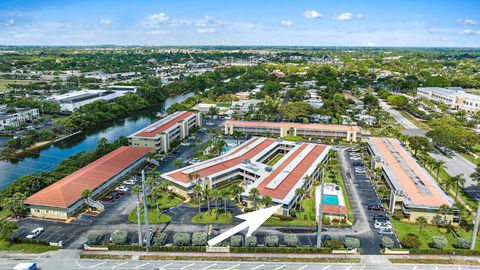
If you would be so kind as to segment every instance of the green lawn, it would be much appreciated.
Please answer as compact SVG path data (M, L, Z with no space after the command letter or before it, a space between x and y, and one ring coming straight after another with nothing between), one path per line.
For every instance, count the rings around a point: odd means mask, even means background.
M453 245L457 243L455 236L451 232L443 234L439 230L436 226L429 225L422 228L421 233L419 225L411 223L400 222L399 220L391 219L392 226L394 227L395 232L401 241L402 237L409 233L412 233L417 235L422 243L421 248L430 248L429 244L432 240L432 236L445 236L448 242L446 248L447 249L454 249ZM460 236L470 239L471 235L471 231L467 232L462 229L458 230ZM477 238L476 250L480 250L480 239Z
M352 213L350 198L346 190L345 184L342 176L340 172L339 166L339 164L337 168L336 179L336 184L340 186L342 188L342 192L344 197L347 210L347 218L352 225L354 221L353 211ZM325 174L325 181L326 183L333 182L333 173L328 171Z
M414 125L423 130L426 131L430 130L430 128L428 124L416 118L409 113L402 110L399 110L400 113L406 118L414 124Z
M13 251L25 253L42 253L48 251L55 251L59 249L59 247L42 245L28 244L17 244L11 245L7 242L3 241L0 241L0 250L3 251Z
M275 157L270 160L267 164L268 166L272 166L276 164L284 155L285 154L277 154Z
M39 82L35 80L18 80L4 79L0 79L0 91L4 91L7 90L7 85L12 84L26 85L35 82Z
M277 216L270 217L263 225L272 226L315 226L316 224L315 212L314 205L315 207L314 198L313 196L302 201L302 206L303 212L296 212L296 218L289 220L282 220Z
M170 198L168 193L164 193L161 197L157 199L157 201L158 202L153 202L150 198L147 198L147 205L149 205L149 208L153 209L156 208L157 203L158 203L158 205L160 210L168 209L182 202L183 200L175 196Z
M217 218L217 209L211 209L210 213L209 211L201 213L203 214L198 214L193 217L191 221L194 223L209 223L207 224L216 223L231 223L232 221L232 215L229 211L226 215L224 213L220 213Z
M161 213L160 211L159 215L156 210L149 210L148 212L149 224L157 224L169 222L171 220L171 216ZM134 222L132 223L137 223L137 214L136 209L135 209L130 212L129 217L129 221ZM142 209L141 218L141 223L144 224L144 216L143 211Z
M290 135L288 136L283 136L282 139L286 141L288 141L299 142L303 140L303 138L299 136Z

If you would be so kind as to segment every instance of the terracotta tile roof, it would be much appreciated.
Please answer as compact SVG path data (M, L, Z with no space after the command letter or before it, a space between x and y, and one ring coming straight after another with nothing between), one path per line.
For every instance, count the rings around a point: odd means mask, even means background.
M122 171L148 153L152 149L141 147L130 147L124 146L115 150L84 167L65 177L53 184L43 189L24 200L26 204L35 205L42 205L65 208L70 206L81 198L81 192L87 188L93 191L98 187Z
M323 151L325 150L326 146L322 145L316 145L309 154L304 157L298 164L286 177L275 189L271 189L266 187L271 181L303 151L307 146L307 144L303 144L295 150L296 151L285 160L267 177L258 185L259 195L263 196L268 195L273 198L283 200L301 179L306 172L314 163L317 158L319 158Z
M322 213L329 214L347 215L347 210L345 206L341 206L333 205L322 204Z
M167 122L160 126L150 131L147 131L149 128L159 122L163 121L163 119L160 120L139 132L133 135L133 136L142 137L154 137L171 127L178 123L178 122L183 120L193 115L194 115L194 113L185 111L187 112L183 112L176 117Z
M235 166L241 163L246 159L250 159L275 142L277 140L269 138L259 144L242 155L238 157L229 160L217 162L214 162L221 159L225 156L217 158L208 160L204 162L186 167L166 175L176 180L186 183L191 182L188 178L188 174L183 172L189 169L193 169L197 167L202 166L205 164L212 164L205 168L200 169L196 171L201 177L205 177L210 175L227 169ZM243 144L230 152L226 153L229 155L232 155L245 148L256 141L261 138L257 137Z
M370 143L372 143L379 152L374 154L380 155L384 165L389 167L394 179L390 179L390 181L397 181L401 186L404 193L415 205L422 206L438 207L444 204L451 205L451 203L446 199L446 195L439 187L437 182L423 169L420 166L408 152L402 147L397 139L389 138L384 139L393 147L394 152L398 153L408 168L405 168L397 159L387 145L383 138L370 138ZM416 183L415 180L410 177L407 169L414 173L423 184ZM427 193L421 190L422 188L427 190Z
M355 131L360 131L360 128L357 126L347 125L313 124L292 123L288 122L267 122L245 121L239 121L229 120L225 121L224 125L242 126L261 127L275 128L286 127L290 128L291 127L303 129L321 130L344 131L350 130Z

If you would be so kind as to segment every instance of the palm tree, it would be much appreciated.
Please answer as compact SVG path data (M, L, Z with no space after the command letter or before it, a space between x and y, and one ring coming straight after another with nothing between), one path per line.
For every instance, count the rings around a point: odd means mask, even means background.
M422 216L420 216L416 218L416 220L418 224L420 229L420 234L421 232L423 227L426 226L426 225L428 222L426 218Z
M466 181L464 177L463 178L463 174L461 174L451 177L450 176L448 180L449 184L455 187L455 192L456 200L458 197L458 189L459 187L463 187ZM448 193L448 190L447 191Z
M199 209L199 214L201 214L201 205L202 197L201 199L203 192L203 188L201 184L200 183L196 183L193 190L196 197L197 197Z
M451 209L450 208L448 205L444 204L439 207L439 213L443 215L443 223L446 224L446 214L450 212Z
M435 160L432 162L432 166L435 171L436 169L436 178L438 182L439 180L439 174L440 170L443 166L445 163L444 161L440 160Z
M238 204L239 202L240 204L241 196L241 195L244 191L244 187L240 185L235 185L232 189L232 193L235 198L236 198Z
M140 193L142 192L142 188L138 185L134 185L132 189L133 193L137 195L137 217L138 235L138 242L141 247L142 245L142 235L141 216L141 211L140 207L141 201ZM143 213L146 215L147 215L147 213Z
M320 171L321 169L322 174L321 179L323 179L324 178L325 170L327 166L325 163L321 162L317 164L317 167Z
M271 197L267 195L263 197L260 202L262 204L267 208L273 204L273 201Z
M210 200L212 193L212 189L208 187L204 188L204 194L206 198L207 202L207 209L209 213L210 211Z
M1 220L0 223L0 239L3 240L8 240L11 245L13 242L12 234L18 227L15 223L4 220Z
M451 187L455 185L455 181L454 176L449 176L443 183L445 189L447 193L448 193L448 192Z
M156 170L153 170L149 172L146 180L147 180L146 182L149 187L150 188L157 183L157 179L159 179L161 175L161 173ZM147 179L151 178L150 179L150 180Z
M302 210L302 200L306 193L306 190L303 188L297 188L295 191L296 196L300 199L298 199L299 203L298 205L300 209L300 213Z
M190 182L192 182L200 178L202 176L199 173L195 171L196 172L192 172L187 175L188 178Z
M257 209L257 197L259 194L259 190L256 188L252 188L249 192L249 194L253 201L253 206L255 212Z
M150 194L149 194L151 198L154 202L156 206L157 214L159 214L159 204L158 199L161 198L162 194L162 190L158 187L160 186L155 186L150 190Z
M470 176L473 181L476 182L479 187L480 185L480 163L478 163L475 170Z
M227 199L228 201L231 197L231 194L229 190L227 189L223 189L219 191L220 198L223 198L224 204L224 214L227 215Z
M178 168L177 169L181 167L183 164L183 162L181 160L177 159L175 159L172 163L174 167Z

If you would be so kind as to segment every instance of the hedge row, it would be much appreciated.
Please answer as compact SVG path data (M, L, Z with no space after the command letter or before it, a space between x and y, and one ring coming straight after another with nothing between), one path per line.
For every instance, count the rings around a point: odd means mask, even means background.
M480 256L480 251L474 251L467 249L455 249L457 250L449 249L410 249L410 254L425 254L446 255L453 255L474 256Z
M167 252L182 252L180 251L189 252L205 252L206 248L203 246L150 246L148 251ZM109 250L126 251L146 251L146 247L141 247L137 245L95 245L92 247L108 247Z
M49 242L44 240L33 239L21 238L13 238L12 241L13 243L18 244L31 244L42 245L49 246Z
M229 252L236 253L281 253L304 254L330 254L332 249L328 248L324 248L302 247L231 247Z

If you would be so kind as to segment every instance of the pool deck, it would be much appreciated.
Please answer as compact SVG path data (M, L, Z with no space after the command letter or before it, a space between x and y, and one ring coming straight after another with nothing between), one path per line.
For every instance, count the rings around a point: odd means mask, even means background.
M347 215L347 211L345 201L341 187L335 184L331 183L324 184L323 196L336 196L338 200L338 205L327 204L322 200L322 213L324 214ZM318 204L320 197L320 186L318 186L315 191L315 201L316 203L315 208L317 217L319 213ZM336 188L334 187L338 187L338 191Z

